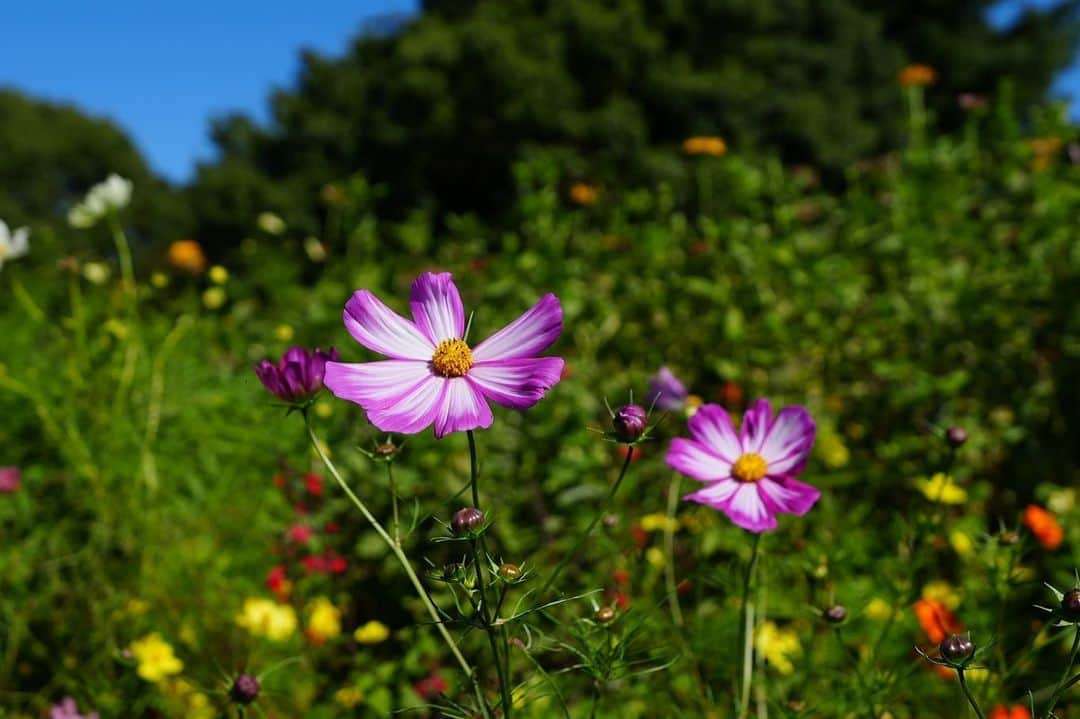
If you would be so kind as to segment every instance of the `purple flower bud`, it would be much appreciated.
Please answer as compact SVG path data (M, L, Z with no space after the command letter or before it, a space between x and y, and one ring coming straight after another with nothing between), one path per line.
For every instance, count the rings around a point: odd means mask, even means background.
M833 605L826 610L825 615L826 618L829 622L837 624L843 622L847 616L847 611L845 607L841 605Z
M308 399L322 388L326 362L338 360L338 352L333 347L329 351L315 350L292 346L282 357L276 365L268 360L264 360L256 365L255 372L268 391L286 402L298 402Z
M1080 588L1074 588L1065 593L1061 601L1061 607L1065 614L1072 618L1076 618L1080 619Z
M473 532L482 526L484 519L484 515L482 511L475 508L469 507L458 510L453 516L451 520L451 528L454 534L459 536Z
M959 663L969 658L974 652L975 648L973 642L967 637L955 634L953 634L944 639L939 646L939 650L943 658L954 663Z
M667 366L662 366L654 376L649 379L649 391L646 396L646 403L663 411L676 412L681 411L684 407L688 396L688 392L685 386L671 371Z
M250 674L241 674L235 678L230 691L230 695L233 700L240 704L250 704L258 697L260 690L260 684L257 678Z
M951 447L958 448L964 444L968 438L967 432L963 428L956 426L952 426L947 429L946 434L946 440Z
M0 494L8 494L16 492L19 488L21 484L21 473L18 467L0 467Z
M612 422L615 433L619 440L626 442L633 442L641 438L647 428L648 418L646 410L639 405L632 404L621 407L614 415Z

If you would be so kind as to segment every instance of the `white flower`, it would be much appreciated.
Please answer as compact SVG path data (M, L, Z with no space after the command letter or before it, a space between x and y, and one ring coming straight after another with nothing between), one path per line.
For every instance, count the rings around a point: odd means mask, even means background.
M21 257L27 254L29 250L29 229L24 226L11 232L6 222L0 221L0 269L4 262Z
M109 175L106 180L93 186L89 191L82 202L72 207L68 214L69 224L77 228L87 228L92 226L110 211L118 211L124 208L129 204L133 188L133 182L114 173Z

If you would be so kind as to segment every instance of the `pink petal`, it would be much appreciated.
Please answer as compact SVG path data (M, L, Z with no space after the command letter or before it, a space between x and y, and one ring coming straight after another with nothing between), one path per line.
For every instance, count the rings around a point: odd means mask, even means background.
M775 512L781 512L802 516L814 506L820 497L821 493L817 488L790 478L784 478L776 479L769 477L757 483L762 493L764 501Z
M561 358L554 357L532 358L492 361L473 364L467 375L468 380L487 398L501 405L514 409L523 410L535 405L548 390L560 381L564 363Z
M493 421L491 409L480 392L473 387L466 378L454 378L447 381L446 389L441 400L435 420L435 437L440 438L451 432L490 427Z
M768 432L771 421L771 406L767 399L762 398L755 401L745 413L742 420L740 437L743 453L760 453L760 448Z
M742 446L729 416L725 409L715 404L707 404L700 407L696 413L688 421L689 432L698 440L709 447L712 452L727 460L729 465L737 460L743 453Z
M808 411L802 406L784 407L776 417L767 433L760 450L760 455L766 460L769 475L785 475L796 474L801 471L809 454L815 438L815 423Z
M773 529L778 525L774 512L763 499L758 487L761 482L740 483L741 484L720 509L737 525L752 532L759 533Z
M710 484L698 491L684 496L683 499L696 502L710 506L716 509L723 510L734 493L742 485L738 481L728 478Z
M700 481L715 481L730 478L732 463L715 454L710 448L698 441L682 438L674 438L671 443L666 458L667 464L682 473Z
M549 293L544 296L531 308L508 325L472 349L473 358L477 362L533 357L548 347L559 337L562 327L562 307L557 297Z
M355 292L345 306L343 317L346 328L355 340L369 349L392 358L430 361L435 347L414 324L392 311L369 291L363 289Z
M443 340L463 338L465 327L465 315L459 292L450 273L436 274L427 272L418 276L411 287L410 306L417 328L436 346Z
M432 375L428 363L415 360L386 360L368 363L351 363L327 362L324 380L324 384L338 397L358 404L368 411L385 408L398 402L421 382Z
M446 378L430 375L404 394L397 402L367 411L368 420L382 431L410 434L418 433L435 422L448 382Z

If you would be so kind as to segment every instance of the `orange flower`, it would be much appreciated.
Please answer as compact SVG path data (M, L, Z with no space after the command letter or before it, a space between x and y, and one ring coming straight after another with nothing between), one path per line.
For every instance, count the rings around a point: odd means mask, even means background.
M596 203L599 198L600 191L598 186L585 183L580 182L572 184L569 190L569 196L572 202L579 205L586 206L590 206Z
M726 153L727 149L726 143L721 137L713 136L694 136L686 139L682 145L683 152L688 155L707 155L715 157L721 157Z
M1063 530L1054 515L1048 511L1036 505L1028 505L1024 511L1023 522L1042 545L1047 549L1055 550L1062 544L1064 537Z
M902 87L920 87L932 84L937 80L937 73L932 67L922 64L913 64L907 66L900 71L898 78L899 82Z
M177 269L197 274L205 270L207 263L207 259L199 243L193 240L181 240L172 243L168 248L167 259L170 265Z
M1022 705L1014 705L1010 708L1003 705L996 705L988 715L988 719L1032 719L1032 716L1028 708Z
M914 608L916 617L922 629L932 643L938 644L951 634L958 634L964 631L964 626L948 608L940 601L926 598L915 601Z

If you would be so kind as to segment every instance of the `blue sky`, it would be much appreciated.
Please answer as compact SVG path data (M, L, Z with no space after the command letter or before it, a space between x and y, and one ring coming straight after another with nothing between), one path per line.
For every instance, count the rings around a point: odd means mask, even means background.
M415 12L418 0L310 0L306 2L228 0L163 3L129 0L94 2L70 0L40 0L36 3L8 3L3 12L3 49L0 53L0 85L12 86L39 97L72 103L93 114L108 116L129 132L155 169L175 181L189 178L197 159L211 159L213 151L207 133L210 117L239 109L265 119L269 89L290 85L298 69L298 50L308 47L330 55L340 54L364 23L390 15ZM1053 0L1005 0L992 14L993 21L1006 24L1026 5L1046 5ZM1080 94L1080 67L1072 67L1057 84L1060 95Z

